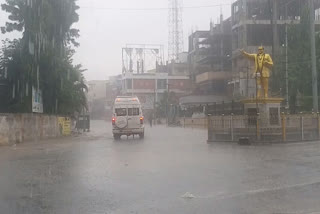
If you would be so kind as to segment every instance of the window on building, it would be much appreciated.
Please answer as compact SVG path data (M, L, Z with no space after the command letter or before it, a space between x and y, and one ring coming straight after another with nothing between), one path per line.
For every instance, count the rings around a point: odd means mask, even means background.
M0 79L7 79L7 67L4 67L4 69L0 70Z
M157 89L167 89L167 80L165 79L159 79L161 80L157 80Z
M315 12L315 20L318 21L320 20L320 8L318 9L316 9Z
M234 13L237 13L239 11L239 7L236 3L233 8Z
M128 108L128 116L138 116L139 114L139 108Z
M261 20L270 20L271 13L270 8L269 2L267 1L254 1L256 2L251 2L247 4L247 17L248 19Z
M272 37L273 39L272 30L272 25L269 25L258 24L254 25L248 25L247 32L247 40L248 46L258 46L262 45L267 46L272 46Z
M132 89L132 79L127 79L126 82L127 89Z

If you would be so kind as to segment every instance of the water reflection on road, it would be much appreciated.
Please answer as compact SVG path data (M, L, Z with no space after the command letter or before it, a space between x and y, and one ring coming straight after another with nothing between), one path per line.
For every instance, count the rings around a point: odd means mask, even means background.
M124 138L120 141L113 140L109 123L102 121L93 121L91 132L75 137L34 143L30 142L12 147L0 147L0 206L3 213L309 213L320 211L319 197L320 193L320 144L316 142L300 144L241 146L235 144L219 143L210 145L206 143L206 130L175 128L167 128L163 126L147 127L145 139ZM189 194L193 196L189 198L181 197Z

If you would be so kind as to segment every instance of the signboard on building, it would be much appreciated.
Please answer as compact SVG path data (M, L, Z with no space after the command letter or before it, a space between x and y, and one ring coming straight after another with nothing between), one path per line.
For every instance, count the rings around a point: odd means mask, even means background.
M42 91L39 89L35 89L37 88L32 87L32 112L35 113L43 113L43 106Z
M58 121L60 132L63 136L67 136L71 135L71 119L67 117L60 117L59 116Z

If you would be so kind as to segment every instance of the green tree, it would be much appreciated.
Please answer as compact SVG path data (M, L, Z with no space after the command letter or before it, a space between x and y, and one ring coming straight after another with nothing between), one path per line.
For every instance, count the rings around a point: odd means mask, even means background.
M21 50L21 40L16 39L11 41L7 40L2 42L1 52L2 52L0 59L0 69L7 75L6 81L8 85L10 93L7 97L9 100L4 104L8 105L9 109L14 112L22 112L31 111L31 97L30 88L28 84L29 80L28 71L29 67L25 65L25 58L22 57Z
M1 5L2 9L9 13L8 21L1 29L2 33L15 31L19 31L23 33L21 39L13 41L5 41L4 47L6 54L2 53L2 57L7 60L2 60L2 69L7 66L8 72L12 77L10 80L13 85L18 84L18 88L21 83L24 89L28 86L41 89L43 93L43 101L45 113L58 113L63 114L76 112L86 107L84 78L82 74L83 70L80 65L74 66L72 61L72 57L74 53L73 47L79 46L76 40L79 36L79 30L72 28L72 25L78 21L79 17L77 13L78 7L75 0L35 0L31 1L11 0L6 0L6 3ZM26 106L32 106L28 103L25 107L20 100L14 100L13 104L21 107L13 111L30 111ZM5 56L12 52L16 53L8 58ZM13 49L7 47L11 47L14 45Z
M288 26L288 60L289 94L289 100L290 104L291 112L304 111L312 111L312 82L310 40L310 22L309 11L307 7L302 8L302 14L301 19L299 24L292 24ZM285 83L285 56L282 56L280 62L282 64L277 67L281 66L280 73L278 73L278 86L273 88L274 91L281 86L282 90L282 95L284 95ZM320 38L318 34L316 38L316 44L317 56L320 56ZM318 77L320 81L320 65L318 62ZM300 107L301 108L297 109L297 104L299 103ZM319 63L319 57L317 57L318 61Z
M157 103L156 106L156 113L157 117L164 117L166 116L166 112L170 107L171 103L172 105L176 105L178 104L178 100L176 95L175 92L172 91L168 93L169 92L165 91L162 97L163 98L159 100L161 101Z

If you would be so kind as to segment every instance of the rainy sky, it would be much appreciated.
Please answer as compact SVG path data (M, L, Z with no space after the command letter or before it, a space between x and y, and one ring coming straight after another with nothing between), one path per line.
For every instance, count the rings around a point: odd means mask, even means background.
M128 44L157 44L164 45L165 50L167 49L168 37L168 11L163 8L168 8L169 0L119 0L115 1L105 0L78 0L80 21L74 26L80 30L81 37L79 39L80 45L74 58L76 63L80 63L88 70L85 74L87 80L100 79L108 79L108 76L116 75L121 73L121 48ZM234 1L230 0L183 0L184 8L183 17L184 45L187 52L187 39L190 32L197 30L209 30L210 19L216 23L220 15L220 7L226 19L231 13L231 9L230 4ZM0 11L0 24L2 27L7 17L5 12ZM0 32L0 40L7 38L12 38L20 34L8 34L2 35ZM1 5L5 0L0 0ZM153 8L161 8L157 11ZM214 6L222 4L222 6Z

